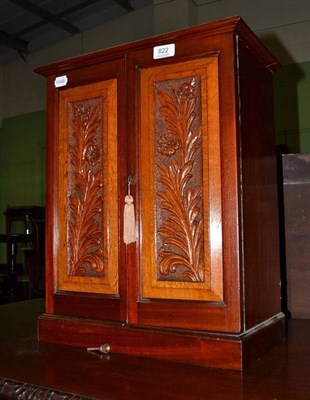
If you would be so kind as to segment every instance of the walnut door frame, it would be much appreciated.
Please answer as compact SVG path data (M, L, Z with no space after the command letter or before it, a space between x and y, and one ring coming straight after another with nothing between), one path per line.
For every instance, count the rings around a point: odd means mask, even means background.
M166 60L153 60L153 48L145 49L128 54L129 78L129 91L136 90L136 102L129 107L134 117L135 150L132 145L129 162L138 172L136 193L139 234L138 249L136 253L129 253L129 287L130 293L129 322L152 326L233 332L240 332L242 324L241 297L240 287L239 228L238 164L237 85L235 79L236 62L234 37L224 34L215 38L202 37L194 43L189 39L175 40L176 56ZM147 127L154 124L154 117L148 115L147 108L162 108L162 126L166 123L166 132L171 131L167 117L167 103L178 90L175 86L171 93L158 96L158 91L150 89L155 82L154 78L161 69L166 72L167 80L179 80L189 86L196 75L203 80L203 101L208 103L210 115L202 115L202 142L204 162L203 170L204 224L204 230L207 236L203 249L210 255L205 258L205 282L161 282L156 279L155 255L153 242L156 236L155 222L150 221L154 215L154 189L149 189L150 183L154 182L154 161L154 148L147 142L148 135L154 137L152 129ZM211 140L206 128L216 131ZM149 236L144 230L145 226L151 227ZM210 76L211 82L207 84L206 71ZM179 147L171 139L168 145ZM142 92L149 82L149 91ZM158 81L165 81L164 74ZM167 152L175 150L166 148ZM212 223L215 229L212 233Z
M125 321L127 313L126 274L119 272L125 269L125 245L109 246L109 242L120 243L122 222L118 217L123 206L121 199L125 194L125 189L121 182L125 181L125 159L119 156L124 147L124 120L125 102L124 95L125 73L125 62L123 56L94 66L88 66L65 71L68 81L67 87L59 88L54 87L55 75L48 77L49 105L47 143L47 233L46 238L47 244L46 273L50 275L47 281L46 311L52 313L117 321ZM106 273L101 276L80 276L67 274L68 260L71 256L67 243L69 226L67 216L71 206L70 190L76 197L80 183L75 177L75 190L71 187L68 192L67 177L71 167L71 176L78 175L76 168L71 166L76 145L71 128L67 130L69 119L74 120L74 106L82 119L88 115L92 101L100 109L95 136L84 138L88 144L80 149L84 155L76 158L89 165L88 171L91 181L96 182L97 188L93 192L93 214L90 218L90 235L86 240L90 246L86 258L91 262L96 259L91 253L97 250L97 262L106 268ZM107 141L106 146L101 150L102 141ZM71 107L71 117L65 111ZM106 249L106 254L99 254Z

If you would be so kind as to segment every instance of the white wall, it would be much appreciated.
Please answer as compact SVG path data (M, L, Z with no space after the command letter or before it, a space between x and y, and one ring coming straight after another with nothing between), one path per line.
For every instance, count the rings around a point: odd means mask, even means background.
M310 0L202 0L195 0L198 8L198 19L197 23L203 23L229 16L237 15L241 16L244 20L257 35L283 64L299 63L310 60Z
M198 8L195 2L190 0L153 0L154 10L154 34L159 34L180 29L197 24L197 12Z
M2 117L5 118L41 110L44 110L46 105L45 96L45 78L38 75L33 72L34 68L59 60L68 58L124 43L144 38L152 35L153 31L153 7L145 7L127 15L109 22L101 26L52 45L27 56L27 62L18 59L2 67L3 75L2 104Z
M254 31L279 59L283 64L296 63L310 60L310 0L153 0L153 6L143 8L88 31L29 55L26 63L20 59L2 66L3 86L0 97L2 114L3 118L45 109L45 79L33 73L33 69L40 65L132 41L137 40L157 34L234 15L240 15Z

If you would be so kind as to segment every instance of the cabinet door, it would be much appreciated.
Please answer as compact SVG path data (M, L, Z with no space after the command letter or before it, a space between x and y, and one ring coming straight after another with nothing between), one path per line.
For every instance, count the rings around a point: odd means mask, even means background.
M175 41L176 55L165 59L153 59L152 47L129 56L129 65L136 73L131 79L135 81L137 117L135 123L137 137L135 159L130 162L137 167L137 199L139 206L140 227L139 254L135 268L130 268L132 286L136 289L131 298L130 321L140 324L169 327L231 331L240 329L238 269L236 176L232 174L236 164L236 147L231 138L235 137L236 121L234 112L235 90L233 80L233 40L225 40L225 35L222 40L200 39L197 49L191 40ZM228 123L221 122L221 113L231 112ZM232 145L227 160L225 154L228 135ZM221 96L230 96L231 105L222 100ZM224 242L226 234L234 235L229 243ZM229 158L232 164L227 171L225 165ZM230 204L226 204L226 196L230 196Z
M54 138L53 174L49 189L53 194L53 203L48 205L49 218L53 218L55 226L52 239L54 247L53 273L54 277L53 286L49 288L53 293L49 297L50 306L54 313L65 314L110 320L126 320L126 302L125 283L119 272L120 265L124 262L119 243L119 224L120 202L119 177L124 173L123 160L119 159L118 155L123 146L123 97L124 74L123 59L91 67L83 68L67 73L68 84L60 89L54 89L54 100L57 125Z

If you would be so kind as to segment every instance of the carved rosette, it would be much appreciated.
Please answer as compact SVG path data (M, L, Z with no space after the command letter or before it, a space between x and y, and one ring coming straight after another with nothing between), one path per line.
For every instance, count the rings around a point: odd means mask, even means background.
M103 97L96 98L68 103L68 181L67 204L67 258L68 266L67 275L72 276L103 277L105 273L103 259L104 252L103 243L103 219L102 215L103 197L102 179L103 173L102 144L102 123Z
M157 280L165 281L194 282L204 282L203 227L202 184L201 113L200 76L193 76L184 78L155 82L155 175L156 203L157 263Z

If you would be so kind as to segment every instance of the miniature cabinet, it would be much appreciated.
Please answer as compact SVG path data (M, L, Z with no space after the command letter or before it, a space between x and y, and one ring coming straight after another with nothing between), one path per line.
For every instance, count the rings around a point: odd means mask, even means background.
M48 175L46 269L46 313L39 318L39 340L88 348L107 343L113 352L240 370L284 337L284 317L280 309L280 279L275 148L274 143L272 74L280 65L240 18L234 17L55 63L35 70L47 78L47 171ZM123 211L128 187L134 199L136 241L126 245L123 241Z

